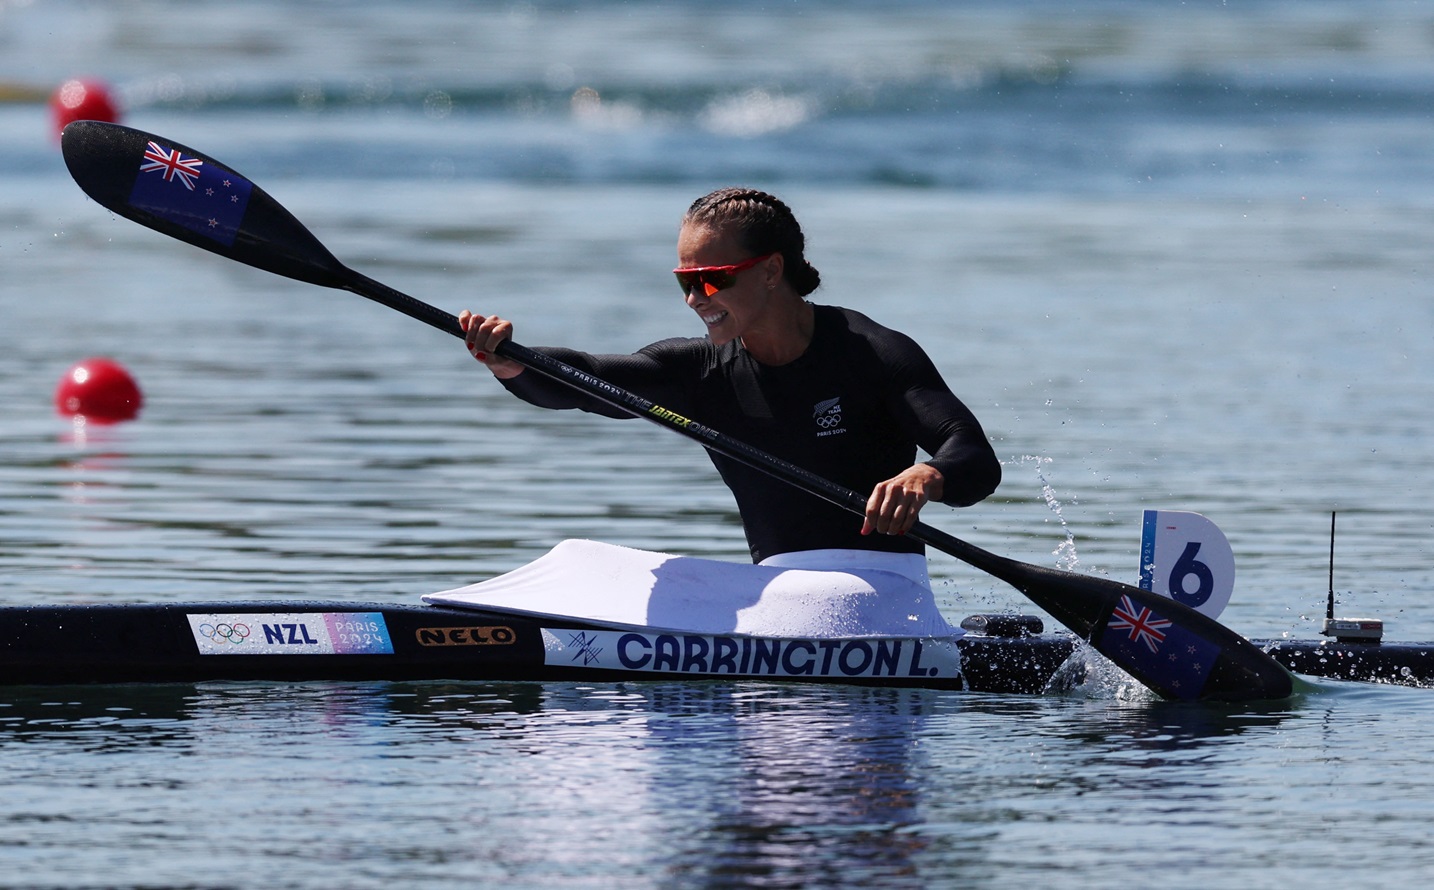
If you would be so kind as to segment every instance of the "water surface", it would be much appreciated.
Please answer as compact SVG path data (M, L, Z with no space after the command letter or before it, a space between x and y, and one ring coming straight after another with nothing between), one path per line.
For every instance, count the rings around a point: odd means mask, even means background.
M825 283L816 300L850 306L915 335L988 430L1007 473L998 495L968 510L931 509L928 520L995 553L1133 581L1142 508L1199 510L1225 529L1237 553L1237 589L1223 620L1251 637L1316 636L1328 586L1330 511L1340 512L1334 583L1342 614L1382 616L1395 640L1434 640L1428 478L1434 429L1427 246L1434 241L1434 10L1421 3L784 3L392 4L90 3L0 3L0 82L46 86L82 72L112 81L133 125L196 146L257 181L351 266L450 312L469 307L512 317L523 342L617 351L700 330L671 283L676 220L696 195L735 182L776 190L797 210ZM465 886L500 879L519 886L1060 885L1093 888L1141 870L1172 886L1278 887L1328 877L1331 853L1366 885L1406 886L1428 872L1434 724L1429 691L1327 683L1280 706L1227 709L1157 703L1114 674L1072 691L1021 697L735 684L320 684L8 689L0 701L0 887ZM740 561L747 554L730 498L696 445L647 425L532 409L506 396L451 338L356 296L278 279L166 239L98 209L68 180L41 104L0 104L0 604L315 598L405 603L521 565L568 537ZM52 413L51 391L70 363L95 353L120 359L138 376L148 402L138 422L80 429ZM1000 583L937 553L931 569L947 614L1033 608Z

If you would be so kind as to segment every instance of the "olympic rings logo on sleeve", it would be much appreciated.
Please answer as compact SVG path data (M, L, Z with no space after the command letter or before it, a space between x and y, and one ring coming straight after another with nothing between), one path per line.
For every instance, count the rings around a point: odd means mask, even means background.
M241 644L251 635L251 629L244 623L228 623L210 624L206 623L200 625L198 629L201 634L216 643L227 642L236 645Z

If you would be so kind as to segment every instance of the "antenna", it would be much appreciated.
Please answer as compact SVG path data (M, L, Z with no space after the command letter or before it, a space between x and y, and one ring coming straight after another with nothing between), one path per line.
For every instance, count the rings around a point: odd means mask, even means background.
M1327 606L1327 618L1332 620L1335 616L1335 596L1333 586L1335 529L1336 510L1331 512L1330 539L1329 574L1329 584Z
M1382 639L1383 627L1382 620L1358 618L1352 619L1335 619L1335 596L1333 584L1334 564L1334 546L1336 511L1331 511L1330 540L1329 585L1327 605L1327 615L1322 632L1326 636L1333 636L1338 643L1351 644L1356 643L1378 645Z

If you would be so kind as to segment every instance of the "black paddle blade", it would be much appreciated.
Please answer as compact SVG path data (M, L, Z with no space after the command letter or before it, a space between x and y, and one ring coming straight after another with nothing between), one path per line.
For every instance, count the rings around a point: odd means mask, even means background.
M235 260L290 278L329 287L344 287L348 270L292 215L255 184L219 162L188 147L142 131L99 121L79 121L66 126L61 137L62 153L71 175L86 194L110 211L172 237Z
M1218 622L1177 601L1146 590L1111 580L1020 563L987 553L980 567L1015 587L1125 671L1166 699L1228 702L1287 699L1293 688L1293 676L1269 654Z

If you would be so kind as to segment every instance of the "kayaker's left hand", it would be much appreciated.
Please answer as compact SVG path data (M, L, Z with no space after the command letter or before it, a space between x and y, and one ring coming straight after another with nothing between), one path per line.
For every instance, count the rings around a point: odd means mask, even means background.
M929 500L940 500L945 479L936 468L928 464L918 463L892 478L878 484L873 490L867 502L862 534L905 534L917 522L920 511Z

